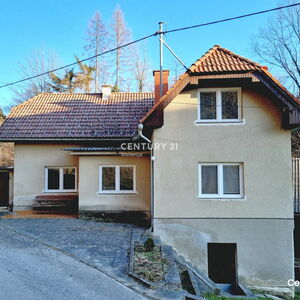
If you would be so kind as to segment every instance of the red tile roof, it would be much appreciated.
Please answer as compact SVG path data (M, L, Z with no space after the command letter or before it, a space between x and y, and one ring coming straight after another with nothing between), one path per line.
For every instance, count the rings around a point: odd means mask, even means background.
M259 64L249 60L230 51L217 45L216 45L210 49L199 59L192 65L189 69L191 73L229 72L233 72L252 71L256 70L262 67Z
M293 95L277 80L268 72L268 68L232 52L227 49L223 48L219 45L215 45L194 63L191 66L186 72L182 74L172 87L168 90L166 94L162 96L140 121L143 124L156 110L160 105L164 108L178 95L189 82L189 77L194 76L208 74L231 74L253 72L258 71L266 76L298 105L300 104L299 100Z
M56 93L44 93L36 96L13 108L6 120L0 128L0 139L42 139L47 138L51 139L76 138L130 138L136 135L138 122L154 104L154 93L112 93L107 100L103 99L101 94L78 94Z

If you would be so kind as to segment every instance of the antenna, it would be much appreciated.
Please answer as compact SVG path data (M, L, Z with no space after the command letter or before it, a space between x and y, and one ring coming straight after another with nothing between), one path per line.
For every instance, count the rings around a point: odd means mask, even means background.
M159 29L157 33L159 36L160 54L160 97L162 97L163 93L162 75L163 67L163 47L165 46L170 52L179 62L187 71L188 69L181 59L180 59L166 42L165 43L164 37L165 31L163 31L163 25L166 23L162 22L159 22Z

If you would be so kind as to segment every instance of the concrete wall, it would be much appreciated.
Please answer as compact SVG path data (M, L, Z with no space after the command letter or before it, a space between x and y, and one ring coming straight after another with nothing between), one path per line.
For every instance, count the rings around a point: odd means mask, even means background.
M45 194L45 167L50 166L73 166L78 167L78 157L69 155L67 151L62 150L71 145L27 145L15 144L15 151L14 184L14 201L13 199L14 210L28 209L37 195Z
M150 157L132 157L110 156L80 156L79 161L79 210L89 210L102 211L106 210L111 211L150 211ZM132 194L99 194L99 165L127 165L129 164L136 166L136 193Z
M243 122L239 124L195 124L197 117L197 90L188 91L177 96L166 108L164 114L164 126L154 131L153 141L157 143L167 143L165 150L155 150L154 170L155 174L154 208L155 224L154 231L162 236L165 242L175 246L177 250L205 271L207 264L207 242L237 242L239 265L238 271L242 279L250 285L270 286L287 286L286 279L293 278L293 242L292 238L293 222L293 212L290 131L281 129L281 113L270 100L252 90L244 88L242 92L242 114ZM198 199L198 162L227 162L244 163L244 185L245 197L241 199ZM178 150L170 150L170 143L178 143Z
M267 219L156 219L154 225L155 229L155 233L160 235L162 241L174 247L180 255L184 256L207 274L207 243L211 242L216 243L237 243L237 254L238 274L239 282L255 288L275 288L280 292L288 291L292 292L292 289L287 285L287 281L293 277L294 267L293 242L293 220Z

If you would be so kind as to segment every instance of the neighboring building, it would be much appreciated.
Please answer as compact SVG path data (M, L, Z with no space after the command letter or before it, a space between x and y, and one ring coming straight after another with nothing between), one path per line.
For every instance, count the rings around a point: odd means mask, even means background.
M0 141L15 142L14 189L13 210L29 209L41 197L78 196L79 213L84 216L88 214L151 215L154 232L160 235L164 242L175 247L177 251L209 275L215 282L224 283L239 281L255 288L271 287L286 291L293 291L287 284L287 280L294 277L293 234L293 200L292 195L290 130L300 125L298 101L277 81L272 77L265 67L237 55L217 45L211 49L190 67L168 91L168 71L163 71L163 97L159 98L159 72L155 71L155 93L110 93L109 87L105 86L102 94L41 94L14 108L0 129ZM143 147L143 135L152 141L153 151ZM142 134L138 129L140 122L144 127Z
M300 226L300 158L298 157L293 157L292 160L293 187L294 207L294 245L295 265L295 279L300 280Z
M14 156L14 143L0 143L0 208L6 208L10 205L12 205L13 197L13 170L14 160L13 162ZM4 122L4 114L0 110L0 123Z

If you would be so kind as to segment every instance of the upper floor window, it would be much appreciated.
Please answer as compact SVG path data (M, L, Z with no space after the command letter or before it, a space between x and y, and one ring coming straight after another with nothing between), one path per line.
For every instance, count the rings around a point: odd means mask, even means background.
M236 122L241 120L241 88L219 88L217 89L200 89L199 92L198 120L200 122Z
M99 175L99 193L134 193L136 189L135 185L136 185L135 165L104 165L100 166Z
M77 190L77 186L76 177L77 176L75 167L46 167L45 170L45 191L48 192L73 192Z

